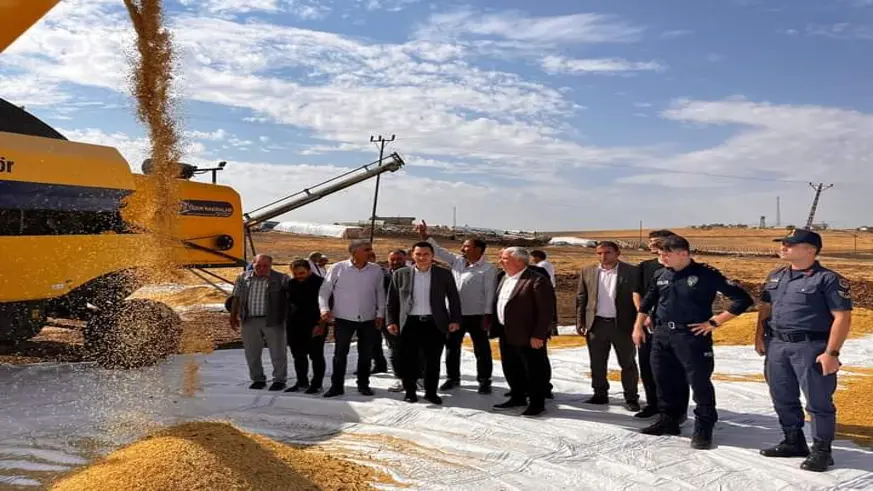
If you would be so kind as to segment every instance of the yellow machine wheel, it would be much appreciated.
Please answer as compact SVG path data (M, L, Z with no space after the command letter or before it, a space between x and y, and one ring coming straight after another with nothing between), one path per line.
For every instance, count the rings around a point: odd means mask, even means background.
M122 302L116 306L102 311L89 321L84 331L85 348L98 363L105 368L136 368L154 365L178 350L182 332L181 320L173 309L162 303L146 299L130 299Z

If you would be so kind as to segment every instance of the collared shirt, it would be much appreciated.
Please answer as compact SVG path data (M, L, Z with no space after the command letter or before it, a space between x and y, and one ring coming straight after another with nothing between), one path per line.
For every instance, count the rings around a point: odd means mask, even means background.
M556 286L555 269L553 265L547 260L543 260L535 264L535 265L544 269L547 271L552 285L554 287Z
M596 309L596 316L607 318L616 318L616 302L615 304L618 264L609 270L598 265L597 272L597 277L598 283Z
M269 278L260 276L252 275L250 279L248 296L247 301L247 311L249 317L262 317L267 315L267 291L269 284Z
M692 260L690 264L678 272L671 268L663 268L657 272L640 306L640 312L648 312L655 306L655 316L658 322L674 322L680 324L689 324L705 322L712 317L712 306L718 291L732 301L727 311L735 315L739 315L746 311L753 303L751 296L741 287L733 281L727 280L722 273L715 268L703 263L698 263Z
M511 276L505 275L498 295L497 304L497 316L499 323L505 325L505 321L504 310L520 278L520 277L527 268Z
M484 256L475 263L468 265L464 257L453 253L439 246L433 238L429 237L427 241L434 247L436 258L449 264L458 289L461 302L462 315L466 316L492 314L496 284L497 269L486 261Z
M319 307L322 312L330 311L329 303L331 295L333 296L333 306L332 313L335 318L356 322L370 321L377 317L384 318L386 295L383 285L384 273L379 265L372 263L368 263L362 268L356 268L350 260L334 263L327 273L319 293Z
M420 271L417 267L413 267L413 306L409 314L423 316L432 315L432 311L430 303L431 273L432 267L426 271Z
M817 260L811 268L802 271L784 267L771 272L766 279L761 296L762 301L772 304L769 325L772 330L786 333L809 332L829 332L834 319L832 311L847 311L853 308L849 284L847 280L835 272L822 266Z
M326 274L326 270L314 262L313 261L309 261L312 273L318 275L316 276L324 277Z

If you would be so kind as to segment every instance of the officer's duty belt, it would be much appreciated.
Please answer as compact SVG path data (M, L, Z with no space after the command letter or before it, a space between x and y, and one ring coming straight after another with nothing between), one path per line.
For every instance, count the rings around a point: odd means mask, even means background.
M769 333L771 337L776 338L782 341L787 342L821 341L829 340L829 332L811 332L789 333L776 332L771 330Z
M688 328L688 325L683 323L679 323L671 321L665 322L657 322L655 327L661 327L673 330L677 329L684 330Z

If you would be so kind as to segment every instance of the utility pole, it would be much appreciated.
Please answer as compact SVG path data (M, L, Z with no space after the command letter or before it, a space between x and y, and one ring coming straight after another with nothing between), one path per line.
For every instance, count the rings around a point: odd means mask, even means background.
M777 196L776 203L776 225L777 227L781 227L781 213L780 198L781 197Z
M645 248L643 241L643 222L644 221L640 220L639 225L639 240L640 248L643 249Z
M833 183L826 186L822 183L816 185L810 182L809 185L816 191L813 202L811 207L806 226L807 229L811 229L813 223L814 217L820 198L822 191L833 187Z
M375 223L377 215L377 204L380 181L380 175L377 175L373 202L371 221L371 227L369 240L372 245L374 239L375 227ZM395 140L395 135L392 134L391 138L386 140L380 135L375 139L371 134L370 141L372 143L378 143L380 151L379 156L379 165L381 167L384 153L385 144Z
M456 216L457 218L456 211L456 206L453 206L453 211L452 226L452 230L453 234L455 233L456 229Z
M764 216L760 216L759 227L759 229L763 229L766 228L766 217Z

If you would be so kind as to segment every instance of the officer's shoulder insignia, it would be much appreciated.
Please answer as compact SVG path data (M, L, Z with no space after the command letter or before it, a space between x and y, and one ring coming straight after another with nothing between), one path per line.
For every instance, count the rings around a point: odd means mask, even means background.
M701 266L711 271L719 273L721 272L718 269L711 265L707 263L699 263Z
M840 277L838 281L840 288L847 290L850 288L850 284L846 278Z
M838 294L843 298L847 299L851 299L851 293L847 290L838 290Z

